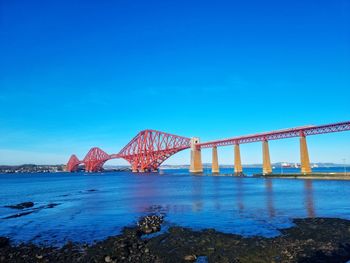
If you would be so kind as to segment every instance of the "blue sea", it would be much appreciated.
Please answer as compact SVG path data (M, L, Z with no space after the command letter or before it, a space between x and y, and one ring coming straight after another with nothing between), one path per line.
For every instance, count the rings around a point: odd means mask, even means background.
M279 235L279 229L293 226L292 218L321 217L333 217L350 219L350 181L332 180L271 179L247 177L212 176L209 169L205 170L203 175L190 175L187 170L178 169L176 170L162 170L158 173L144 174L135 174L127 172L83 173L17 174L0 174L0 236L8 236L15 242L31 242L49 245L61 245L68 241L91 243L109 236L119 234L123 227L135 224L139 217L155 212L165 214L165 231L168 226L179 225L196 229L214 228L219 231L249 236L260 235L270 237ZM3 206L30 201L35 203L34 207L21 210L10 209ZM344 168L322 168L314 169L315 172L342 172ZM249 175L261 172L261 169L248 168L244 170ZM222 169L223 174L233 173L231 169ZM284 172L296 172L299 170L285 169ZM15 217L17 213L26 213L22 216Z

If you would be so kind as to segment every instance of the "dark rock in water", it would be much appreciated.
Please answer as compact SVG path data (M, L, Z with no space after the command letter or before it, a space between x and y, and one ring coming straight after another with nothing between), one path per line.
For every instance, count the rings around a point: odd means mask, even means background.
M58 205L60 205L55 203L51 203L49 204L44 208L53 208L57 206Z
M34 203L32 202L22 202L24 203L20 203L15 205L10 205L4 207L15 209L20 209L29 208L34 206Z
M28 215L35 212L35 213L39 212L44 209L51 208L53 208L60 204L52 203L51 203L47 205L38 206L40 207L33 208L24 212L19 213L15 214L2 218L3 219L8 219L21 217L27 215ZM26 204L24 203L16 205L16 208L19 205Z
M8 219L21 217L27 215L28 215L34 212L35 211L27 211L29 212L25 212L19 213L2 218L4 219Z
M137 224L138 224L138 228L141 233L144 234L149 234L157 232L161 230L161 223L162 225L164 216L162 215L148 215L148 216L141 218Z
M4 237L0 237L0 248L1 248L5 247L9 245L9 238Z

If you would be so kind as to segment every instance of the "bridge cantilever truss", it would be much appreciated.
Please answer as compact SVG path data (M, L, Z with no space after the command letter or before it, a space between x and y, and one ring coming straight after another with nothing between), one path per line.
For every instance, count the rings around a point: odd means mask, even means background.
M190 139L188 138L154 130L145 130L140 132L117 154L108 154L99 148L95 147L91 149L81 162L75 155L72 155L67 164L67 171L75 171L80 164L85 164L85 170L89 172L95 172L101 170L104 163L111 159L122 158L128 161L131 165L133 171L135 172L156 171L165 160L174 154L190 147Z
M77 170L78 166L82 163L77 157L77 156L73 154L70 158L66 166L66 170L71 172Z
M161 163L162 163L168 158L172 155L182 150L186 149L190 147L190 139L185 137L178 136L154 130L143 130L136 136L119 152L118 156L127 160L131 164L133 171L157 170Z
M95 147L90 150L81 162L75 155L71 156L67 164L67 171L71 172L76 170L80 164L84 164L87 172L95 172L101 170L105 162L111 159L122 158L129 162L134 172L156 171L165 160L174 154L185 149L191 148L191 166L190 170L194 172L202 172L202 168L200 152L201 148L213 148L213 163L215 163L215 167L214 171L218 172L217 149L218 146L235 145L235 170L238 174L242 169L241 165L239 144L263 141L264 169L267 173L271 173L271 167L268 146L268 141L296 137L300 137L301 143L302 166L302 171L311 172L305 137L311 135L346 131L350 130L350 121L318 126L305 126L263 133L254 134L207 142L199 143L198 138L193 138L191 146L191 139L155 130L146 130L139 132L118 154L108 154L99 148Z

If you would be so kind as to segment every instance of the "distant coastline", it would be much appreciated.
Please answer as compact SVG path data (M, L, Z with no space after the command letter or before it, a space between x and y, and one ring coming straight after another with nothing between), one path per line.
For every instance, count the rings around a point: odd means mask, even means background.
M0 165L0 173L50 173L63 172L65 169L65 165L61 164L57 165L44 165L28 164L24 164L22 165Z
M65 164L50 165L28 164L24 164L22 165L0 165L0 173L50 173L65 172ZM105 165L103 172L131 171L130 166L126 165ZM328 163L312 163L312 167L323 168L344 167L344 164ZM159 170L182 169L189 169L189 165L161 165ZM284 168L285 169L292 168L296 168L299 164L295 164L286 166L285 167L286 163L278 162L280 163L273 163L272 166L276 169ZM242 166L245 168L261 168L263 164L247 164ZM233 169L233 165L220 165L220 168L228 168ZM211 163L204 163L202 168L211 168ZM350 167L347 163L346 167ZM84 171L83 169L80 171Z
M28 164L24 164L22 165L12 165L14 166L6 165L0 165L0 173L51 173L66 172L66 165L61 164L55 165L44 165ZM114 167L108 167L102 171L109 172L127 171L131 171L131 170L129 166L112 166ZM80 171L84 171L83 169Z

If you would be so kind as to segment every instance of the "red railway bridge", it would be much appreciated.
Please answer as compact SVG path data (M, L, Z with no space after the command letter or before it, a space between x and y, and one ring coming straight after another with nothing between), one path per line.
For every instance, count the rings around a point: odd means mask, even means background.
M86 172L96 172L101 170L105 162L112 159L122 158L130 163L133 172L144 172L157 171L160 165L171 156L180 151L191 148L191 159L190 172L195 173L203 173L203 168L201 158L201 149L206 148L212 148L212 173L219 173L219 169L217 147L234 145L234 171L236 175L242 173L242 168L240 152L240 144L258 142L262 142L263 166L263 174L268 174L272 173L269 150L268 141L296 137L300 137L300 150L301 172L307 174L312 172L311 168L306 140L306 136L328 133L350 131L350 121L347 122L343 122L317 126L305 126L269 132L236 137L201 143L198 137L188 138L154 130L145 130L138 133L119 153L113 154L109 154L97 147L92 147L83 160L79 160L75 154L71 156L66 166L66 170L70 172L76 171L80 165L85 165Z
M134 172L141 172L156 171L160 165L162 163L168 158L174 154L190 147L190 139L188 138L170 134L154 130L146 130L139 132L118 154L108 154L99 148L97 147L91 148L83 160L80 161L75 155L71 156L67 164L67 171L71 172L76 170L80 164L85 164L85 170L89 172L96 172L100 170L105 162L112 159L122 158L129 162Z

